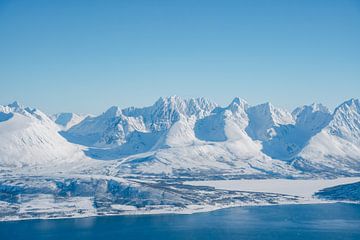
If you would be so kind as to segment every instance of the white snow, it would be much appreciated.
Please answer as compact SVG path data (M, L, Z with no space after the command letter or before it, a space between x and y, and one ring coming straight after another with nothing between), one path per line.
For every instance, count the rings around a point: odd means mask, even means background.
M335 109L334 113L330 122L321 131L311 138L307 145L302 150L298 155L299 157L294 163L294 165L309 171L316 169L321 170L332 171L356 173L360 172L360 101L358 100L352 99L345 102Z
M0 122L0 165L5 166L18 166L55 163L76 161L85 157L80 148L66 141L63 137L58 134L59 128L43 113L39 110L21 107L17 103L3 107L3 112L13 113L13 117L5 121Z
M249 118L249 124L247 128L247 131L250 137L256 140L266 141L276 136L276 132L275 127L282 125L293 124L294 120L291 114L285 110L279 108L275 108L271 103L265 103L256 106L250 107L247 111Z
M137 209L137 207L129 205L113 204L112 203L111 208L118 210L125 211L136 211Z
M230 190L244 191L253 192L259 192L274 193L298 196L303 198L309 200L313 198L313 194L317 192L322 189L335 186L340 185L358 182L360 181L360 177L351 177L349 178L325 179L308 179L304 180L296 179L298 180L282 179L257 179L245 180L247 179L239 180L226 180L204 181L188 181L183 183L186 184L196 186L206 186L213 187L217 189Z

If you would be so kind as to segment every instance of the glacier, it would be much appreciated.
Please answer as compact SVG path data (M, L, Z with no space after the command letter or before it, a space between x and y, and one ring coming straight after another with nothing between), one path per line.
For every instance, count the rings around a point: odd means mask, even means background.
M234 98L228 106L223 107L205 98L184 99L177 96L159 98L153 105L141 108L130 107L124 109L114 106L97 116L87 114L63 113L48 115L37 109L23 106L16 102L6 105L0 105L0 220L93 216L117 214L140 214L173 212L184 213L217 209L223 207L262 204L299 203L304 201L299 195L279 192L260 192L243 189L229 190L211 187L185 184L190 181L238 180L245 179L251 181L273 179L321 180L352 177L356 183L360 174L360 100L351 99L342 103L332 112L321 104L312 104L299 107L291 112L268 103L252 106L239 97ZM321 199L314 193L313 201Z

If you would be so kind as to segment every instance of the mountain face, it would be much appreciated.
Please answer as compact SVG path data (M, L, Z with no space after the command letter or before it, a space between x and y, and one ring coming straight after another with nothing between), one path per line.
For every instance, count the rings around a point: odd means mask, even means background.
M276 108L270 103L266 103L252 107L250 107L247 112L249 117L249 124L247 128L247 133L255 140L266 141L271 139L277 135L275 128L281 125L293 124L294 120L290 113L284 110Z
M327 171L343 173L344 172L349 173L358 172L360 169L359 160L360 162L360 103L358 99L352 99L345 102L336 108L328 123L324 128L311 138L309 142L299 154L293 164L297 167L302 169L305 171Z
M53 163L54 164L59 164L63 162L69 162L78 160L84 157L83 153L75 146L68 142L58 134L59 128L54 124L52 120L39 110L27 107L22 107L16 102L15 102L6 106L0 106L0 166L21 166Z
M213 110L209 116L203 118L196 122L194 130L197 138L204 141L217 142L223 142L229 140L233 140L239 137L244 134L244 130L248 123L248 118L246 112L248 105L245 101L239 98L235 98L230 105L225 108L221 108L219 107Z
M295 109L292 114L292 121L287 113L287 122L280 123L276 123L271 130L272 135L263 141L263 152L273 158L290 161L301 151L311 138L323 129L328 124L331 119L331 114L327 108L319 104L314 104L307 106L303 106Z
M331 118L331 114L329 110L324 106L320 104L312 104L312 105L300 107L295 109L292 113L293 116L296 122L296 126L306 131L311 135L314 135L319 132L330 122Z
M67 131L62 133L69 141L87 146L92 146L99 145L105 141L105 144L111 145L117 143L122 144L127 130L133 128L137 127L136 121L131 121L134 119L129 119L124 116L119 108L114 106L108 109L107 111L100 115L95 117L88 117L86 118L78 124L72 127ZM114 135L106 139L106 135L110 135L111 131ZM133 123L131 125L128 123Z
M321 104L314 104L297 108L291 113L275 107L269 103L252 106L240 98L235 98L227 107L221 107L203 98L185 99L176 96L158 99L152 106L141 108L124 108L112 107L98 116L82 116L67 113L55 115L52 120L39 110L23 107L15 103L0 107L0 164L10 166L33 165L46 163L67 162L87 158L83 155L110 165L111 171L119 173L199 175L203 174L212 175L291 176L299 174L352 175L360 173L360 105L359 100L352 99L342 104L332 113Z
M360 144L360 103L359 99L352 99L342 104L335 110L333 118L329 125L329 134L333 135L358 145Z

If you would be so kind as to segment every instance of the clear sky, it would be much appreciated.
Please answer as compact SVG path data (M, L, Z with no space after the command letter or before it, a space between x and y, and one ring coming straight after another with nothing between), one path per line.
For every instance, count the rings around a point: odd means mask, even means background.
M354 0L279 0L219 1L205 0L168 0L72 1L0 0L0 105L16 100L51 113L64 111L100 113L113 104L121 107L151 105L159 96L178 95L185 98L203 96L223 105L228 104L234 96L239 96L254 104L270 101L275 105L290 109L298 105L320 101L331 108L349 98L360 98L360 0Z

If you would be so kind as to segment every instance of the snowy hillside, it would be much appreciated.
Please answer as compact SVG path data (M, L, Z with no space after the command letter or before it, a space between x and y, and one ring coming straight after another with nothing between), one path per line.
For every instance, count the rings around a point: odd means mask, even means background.
M6 106L0 106L0 165L5 166L23 166L30 165L69 162L75 161L85 157L79 148L68 142L57 133L59 130L57 126L43 113L39 110L21 106L16 102L15 102Z

